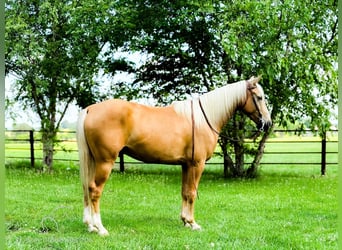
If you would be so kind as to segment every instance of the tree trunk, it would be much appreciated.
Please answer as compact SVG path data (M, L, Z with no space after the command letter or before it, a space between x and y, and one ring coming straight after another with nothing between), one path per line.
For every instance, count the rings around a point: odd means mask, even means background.
M245 121L245 117L240 115L241 114L235 114L233 119L234 121L234 126L233 130L234 136L233 144L234 146L235 160L235 164L233 174L236 177L240 177L244 175L244 167L245 159L244 152L245 154L244 145L244 133Z
M263 155L266 142L266 141L273 130L274 125L272 123L272 125L268 130L264 132L260 142L259 143L257 151L257 155L256 153L253 161L251 165L247 170L246 176L252 178L256 177L257 175L258 168Z
M51 172L53 168L53 160L54 146L54 142L56 133L55 132L47 131L43 131L42 137L43 151L43 169L44 171L46 167L48 171Z
M244 163L245 159L244 154L245 152L243 143L244 141L244 134L242 129L245 123L245 119L242 115L235 114L232 120L233 124L227 125L224 128L220 137L219 142L221 149L223 153L224 163L224 178L231 177L241 177L245 175L244 167ZM228 146L233 147L235 158L234 156L235 164L232 158L229 154Z
M223 150L224 166L224 178L227 178L232 175L232 174L234 167L234 163L230 156L229 155L227 150L225 150L224 152Z
M54 95L49 106L49 114L48 118L42 118L41 126L42 128L42 133L43 155L43 169L44 171L46 167L49 172L52 172L53 168L53 164L54 144L57 132L56 123L56 98Z
M234 142L235 160L235 162L233 170L233 176L236 177L242 177L244 174L244 149L243 142L239 142Z

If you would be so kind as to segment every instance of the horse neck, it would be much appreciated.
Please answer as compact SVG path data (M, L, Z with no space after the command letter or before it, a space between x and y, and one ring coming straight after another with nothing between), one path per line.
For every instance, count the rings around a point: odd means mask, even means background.
M221 129L233 115L237 108L245 102L247 97L246 90L246 81L240 81L235 83L226 85L220 88L216 89L201 96L200 99L203 106L204 111L209 121L214 128L220 131Z

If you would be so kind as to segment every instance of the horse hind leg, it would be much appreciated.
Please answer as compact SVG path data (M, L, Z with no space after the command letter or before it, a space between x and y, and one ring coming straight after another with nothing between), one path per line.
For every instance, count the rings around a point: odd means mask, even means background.
M100 213L100 200L106 180L107 180L111 172L113 163L111 162L109 163L97 163L96 166L95 176L93 180L89 184L88 188L89 192L88 198L85 194L85 204L84 211L83 222L88 225L88 232L97 232L100 236L105 236L109 234L106 228L103 226Z

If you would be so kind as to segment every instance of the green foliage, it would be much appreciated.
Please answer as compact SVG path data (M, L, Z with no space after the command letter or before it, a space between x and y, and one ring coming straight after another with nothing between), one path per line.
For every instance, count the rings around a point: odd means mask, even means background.
M6 68L8 73L14 74L17 78L17 95L16 100L21 101L27 106L31 106L38 114L42 120L53 115L56 111L56 103L67 107L71 101L80 99L83 94L96 90L96 84L92 79L99 68L98 55L104 43L93 30L94 21L100 13L97 13L98 9L94 8L90 9L87 3L75 4L68 1L49 2L45 1L7 1L6 6ZM87 103L95 101L97 97L96 93L88 97ZM81 101L78 101L80 105L87 105ZM83 16L86 11L88 16Z
M151 5L145 8L139 10L143 16L147 12L157 13L152 20L145 19L146 25L152 24L151 29L144 29L145 34L138 40L133 41L133 48L140 49L152 55L147 62L138 69L137 80L142 86L149 86L152 82L151 95L161 102L167 103L176 98L184 97L184 95L193 92L205 92L211 90L217 83L215 80L223 78L225 73L220 66L220 59L218 54L222 53L218 38L213 31L217 21L205 12L205 8L198 8L198 5L190 1L184 1L180 3L163 2L162 6Z
M24 109L32 108L40 118L44 153L44 163L51 167L54 142L54 138L67 109L72 102L76 102L82 108L103 98L99 93L100 82L94 79L104 63L99 56L108 39L108 35L104 29L108 23L110 1L102 1L96 4L92 1L73 2L67 1L46 1L42 0L30 1L6 1L6 31L5 35L6 45L6 73L14 75L17 79L14 88L15 100L22 103ZM119 35L117 41L117 46L122 46L122 41Z
M337 12L337 3L333 1L324 2L318 1L291 1L278 3L267 1L243 1L236 4L228 4L221 7L219 15L222 21L223 45L227 53L230 70L234 70L245 77L251 74L263 74L262 83L272 109L273 120L285 127L296 122L307 125L312 129L316 127L325 130L330 126L329 119L331 119L330 111L335 107L337 99Z

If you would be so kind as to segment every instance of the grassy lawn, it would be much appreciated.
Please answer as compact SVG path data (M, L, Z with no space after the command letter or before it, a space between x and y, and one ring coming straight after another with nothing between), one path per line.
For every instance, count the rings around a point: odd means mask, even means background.
M180 167L157 165L129 165L123 175L115 168L105 188L101 206L103 223L110 233L109 237L104 238L88 233L82 222L82 192L78 172L72 167L65 166L52 174L41 173L28 169L13 168L10 163L6 171L6 203L5 218L7 230L6 235L7 249L276 249L337 249L337 166L328 166L326 177L319 177L319 167L301 166L268 165L263 167L259 178L250 180L222 179L222 168L213 165L207 166L199 187L199 198L196 204L196 220L202 227L202 231L193 231L183 227L179 217L181 205L180 190Z

